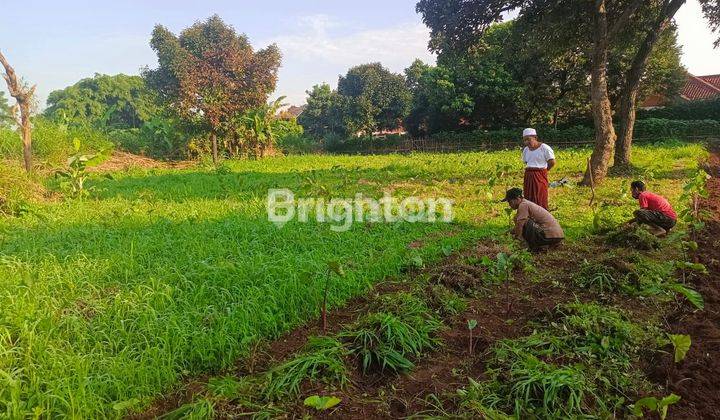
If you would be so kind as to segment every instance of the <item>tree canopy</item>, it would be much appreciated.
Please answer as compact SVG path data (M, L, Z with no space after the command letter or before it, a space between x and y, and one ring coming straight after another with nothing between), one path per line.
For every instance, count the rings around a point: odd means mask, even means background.
M54 120L60 120L68 123L82 125L88 124L100 128L120 129L129 128L139 128L158 111L153 92L147 88L143 79L139 76L95 74L92 78L83 79L73 85L63 89L54 91L48 96L47 105L44 115Z
M216 15L183 30L178 37L161 25L156 26L152 34L151 46L158 56L159 68L151 70L146 68L144 75L149 86L156 90L160 98L184 119L199 123L208 129L213 147L213 157L217 160L217 135L233 133L236 116L250 109L265 105L269 95L274 91L281 59L280 51L274 44L262 50L254 51L245 35L239 34Z
M625 68L618 72L617 111L620 124L621 153L616 154L616 162L629 163L629 144L631 140L637 99L640 92L640 85L655 47L661 42L666 30L672 26L672 18L685 0L664 0L649 2L638 0L599 0L584 2L555 2L547 0L419 0L417 10L431 30L430 48L436 51L452 51L458 54L468 54L494 22L499 22L507 11L518 12L517 22L532 32L535 39L548 50L566 54L575 53L589 64L585 73L590 75L588 90L595 129L596 142L584 183L600 182L606 175L617 137L613 124L613 92L611 82L612 63ZM720 0L701 0L705 17L709 19L713 29L717 29L720 21ZM623 55L611 57L619 51Z
M411 102L411 94L402 75L392 73L379 63L370 63L357 66L350 69L345 76L340 77L338 83L338 94L346 98L346 121L350 132L361 132L370 134L374 131L387 129L391 130L400 127L404 117L408 114Z

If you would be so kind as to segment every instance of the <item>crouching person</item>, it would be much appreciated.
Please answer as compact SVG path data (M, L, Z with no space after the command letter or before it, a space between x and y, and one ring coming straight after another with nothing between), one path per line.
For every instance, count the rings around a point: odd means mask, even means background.
M564 233L561 227L557 221L547 210L536 204L523 198L523 193L521 189L517 188L512 188L506 192L506 196L502 201L507 202L510 207L517 211L515 218L515 225L512 232L515 237L526 241L530 249L535 251L545 249L552 245L560 243L564 238Z
M662 236L675 226L677 218L675 211L669 203L667 199L659 195L646 191L646 187L642 181L633 181L631 184L631 191L633 198L638 200L640 209L634 211L634 218L627 224L643 224L649 226L650 232L658 236Z

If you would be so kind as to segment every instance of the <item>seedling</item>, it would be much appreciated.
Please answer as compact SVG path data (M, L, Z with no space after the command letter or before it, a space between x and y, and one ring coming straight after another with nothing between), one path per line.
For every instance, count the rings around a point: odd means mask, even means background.
M668 338L669 338L674 348L674 359L675 363L682 361L685 357L690 348L691 344L691 338L689 335L673 334L668 334Z
M469 354L472 355L473 353L474 348L473 331L477 326L478 325L477 320L473 319L469 319L468 321L467 319L467 327L469 331L469 344L468 348L469 350Z
M322 320L322 325L323 333L327 333L327 298L331 275L334 273L340 277L342 277L345 275L344 271L342 267L337 261L332 261L328 262L328 266L329 272L325 275L326 279L323 294L323 298L321 310Z
M314 395L306 398L304 401L305 406L311 407L319 411L323 411L333 407L340 403L342 399L332 396L322 396Z
M667 416L668 407L673 404L677 403L681 398L679 395L671 394L661 399L654 397L646 397L639 400L634 404L630 406L632 414L639 417L643 417L645 409L657 412L661 420L664 420Z

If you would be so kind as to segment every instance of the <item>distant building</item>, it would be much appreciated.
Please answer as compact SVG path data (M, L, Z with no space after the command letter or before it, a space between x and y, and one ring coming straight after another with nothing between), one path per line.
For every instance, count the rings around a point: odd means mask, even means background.
M280 111L280 118L286 119L290 119L299 117L305 109L305 105L298 106L294 105L290 105L290 106Z
M720 74L701 76L689 75L687 81L677 97L682 101L692 101L713 99L720 96ZM672 98L668 98L662 94L653 94L644 100L640 107L642 109L651 109L665 106L670 102Z

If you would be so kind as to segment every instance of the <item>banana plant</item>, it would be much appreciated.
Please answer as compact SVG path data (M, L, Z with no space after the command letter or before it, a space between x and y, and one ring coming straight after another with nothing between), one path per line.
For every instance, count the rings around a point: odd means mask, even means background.
M67 180L60 185L67 188L74 197L86 197L89 193L89 189L84 186L88 176L86 169L89 167L95 166L103 162L107 157L108 151L106 150L93 154L85 154L80 152L81 146L81 141L77 138L72 140L75 153L69 157L66 163L67 167L66 169L56 171L56 175Z

